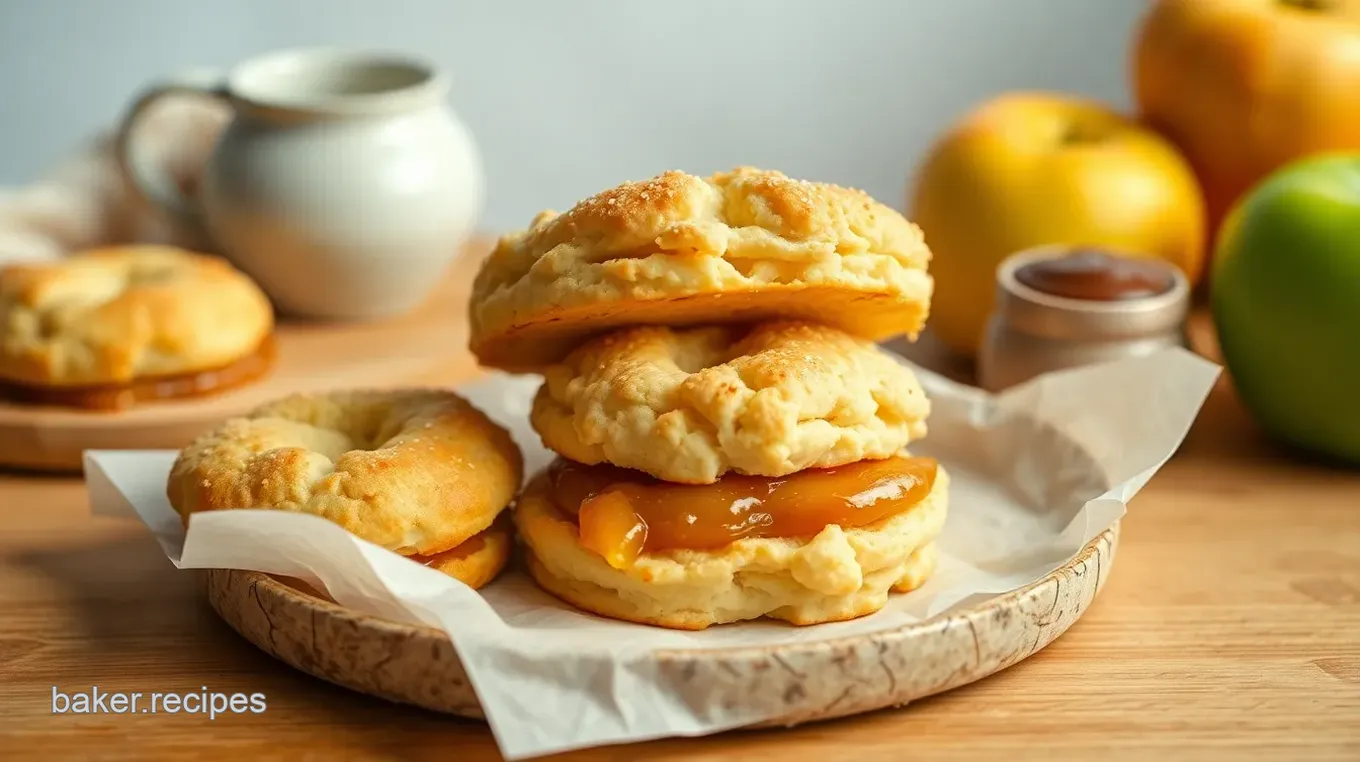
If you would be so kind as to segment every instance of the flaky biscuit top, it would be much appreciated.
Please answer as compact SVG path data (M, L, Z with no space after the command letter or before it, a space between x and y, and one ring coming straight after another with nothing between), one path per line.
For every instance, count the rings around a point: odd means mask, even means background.
M308 513L328 519L356 535L403 555L428 555L448 551L487 529L512 499L522 480L522 456L508 433L452 391L429 389L390 389L297 394L272 402L203 434L179 453L167 481L168 502L187 521L191 514L204 511L258 508Z
M920 230L898 213L859 190L789 178L778 172L745 167L703 178L671 170L648 180L621 185L581 201L566 213L543 212L534 219L529 229L503 238L493 257L502 266L478 284L483 291L520 279L551 252L553 260L572 259L595 262L657 252L704 255L724 255L730 258L812 259L823 254L881 253L895 258L908 268L926 269L930 256Z
M475 280L471 312L473 350L487 363L508 367L529 366L570 349L515 345L520 334L573 337L573 323L580 323L583 331L628 325L630 317L649 324L693 324L705 317L674 302L708 296L732 296L709 318L772 318L800 308L787 292L808 289L815 293L803 306L827 296L827 321L873 340L918 332L927 314L933 284L927 272L930 255L920 228L860 190L793 179L778 172L744 167L703 178L676 171L610 189L580 202L564 214L541 212L526 230L502 237ZM838 314L850 303L859 306L857 315ZM542 323L560 323L544 331Z
M771 476L888 457L925 435L930 403L913 371L872 343L825 326L791 321L775 321L750 327L722 326L682 329L654 326L628 329L601 336L577 348L561 363L548 368L530 418L547 447L579 463L608 463L644 471L666 481L709 484L727 472Z

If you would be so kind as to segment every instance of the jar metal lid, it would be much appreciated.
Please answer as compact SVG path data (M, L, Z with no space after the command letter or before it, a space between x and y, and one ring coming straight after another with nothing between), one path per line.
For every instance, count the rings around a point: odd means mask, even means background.
M1180 269L1169 263L1163 263L1172 275L1172 285L1165 293L1132 299L1103 301L1076 299L1050 295L1026 286L1015 277L1018 269L1033 262L1064 257L1079 249L1099 248L1051 245L1031 248L1010 256L998 267L996 315L1011 328L1020 332L1049 339L1081 341L1133 338L1176 330L1188 316L1190 289L1188 280Z

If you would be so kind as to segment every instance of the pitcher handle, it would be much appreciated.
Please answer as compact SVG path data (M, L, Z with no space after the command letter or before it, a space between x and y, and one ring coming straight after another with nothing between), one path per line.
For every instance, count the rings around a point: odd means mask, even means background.
M175 217L185 221L197 220L201 214L197 201L183 192L163 168L155 166L144 157L138 157L133 149L134 140L144 117L153 105L165 97L176 96L204 97L226 102L227 95L225 75L218 70L194 70L170 77L143 90L132 103L119 125L114 145L116 162L124 183L142 202L159 207Z

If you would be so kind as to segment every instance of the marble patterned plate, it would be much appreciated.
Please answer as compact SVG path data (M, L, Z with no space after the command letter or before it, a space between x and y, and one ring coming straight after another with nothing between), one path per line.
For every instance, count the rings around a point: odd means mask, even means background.
M770 718L761 726L784 726L898 706L984 678L1037 653L1069 628L1089 607L1111 570L1118 541L1118 524L1089 543L1068 563L1029 586L910 626L861 636L770 648L740 648L657 652L655 658L712 703L769 702L759 713ZM211 570L207 577L209 602L221 617L250 642L294 668L346 688L397 702L466 717L482 717L480 706L452 644L442 630L387 621L346 609L294 583L251 571Z

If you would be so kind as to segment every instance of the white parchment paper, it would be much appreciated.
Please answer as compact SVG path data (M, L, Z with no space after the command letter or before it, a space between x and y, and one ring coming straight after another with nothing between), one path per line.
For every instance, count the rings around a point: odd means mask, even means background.
M715 648L814 641L895 628L1026 585L1063 564L1124 514L1128 502L1176 450L1216 379L1220 368L1186 351L1173 349L1152 356L1051 374L995 397L917 369L933 405L929 438L912 451L938 457L952 475L948 522L939 543L940 569L920 591L894 597L883 611L859 620L801 628L765 622L722 626L696 633L676 632L585 615L549 597L518 573L506 574L479 593L435 571L366 542L318 517L248 509L195 515L186 533L164 496L173 451L97 451L86 455L86 476L95 513L134 514L147 524L172 562L181 568L237 568L293 576L320 588L341 604L379 616L442 628L450 634L504 756L513 759L608 743L714 732L766 719L750 710L687 703L650 656L657 649ZM494 375L460 391L516 435L531 474L551 459L527 424L527 412L538 378Z

